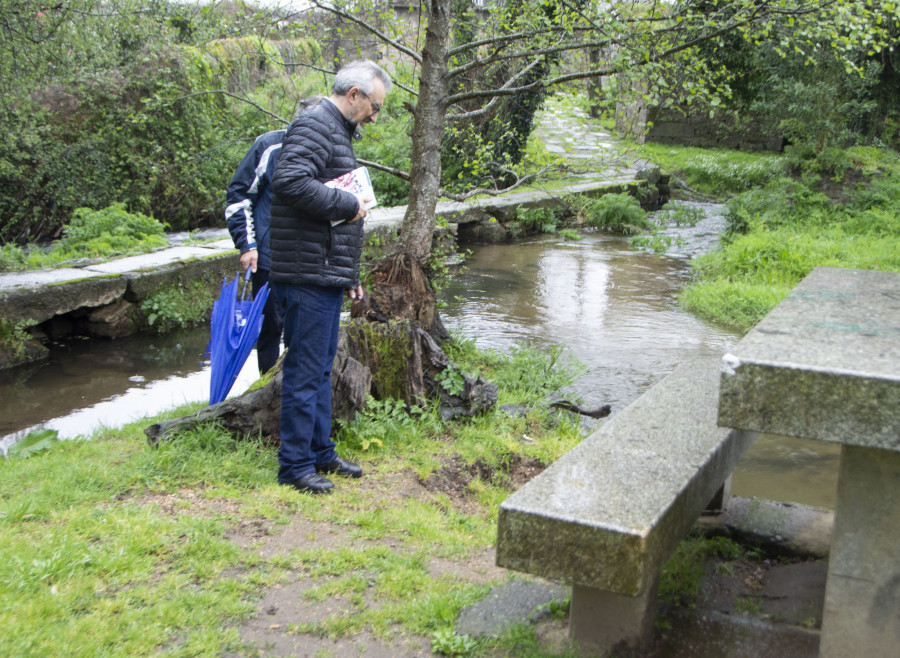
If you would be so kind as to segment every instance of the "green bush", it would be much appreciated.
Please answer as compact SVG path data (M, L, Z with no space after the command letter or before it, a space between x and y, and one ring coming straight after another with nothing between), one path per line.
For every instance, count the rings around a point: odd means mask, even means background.
M65 227L63 239L59 243L60 248L67 250L86 249L88 254L107 255L127 252L135 246L143 242L148 247L152 245L158 247L166 246L165 225L151 217L138 213L128 213L123 203L114 203L101 211L87 208L77 208L74 212L71 222Z
M559 207L546 207L528 208L518 207L516 213L517 222L520 228L519 232L523 234L530 232L549 233L556 233L558 226L563 219L564 209Z
M12 244L4 245L0 250L0 271L16 271L71 266L85 259L107 259L112 257L147 253L167 246L168 242L164 230L164 225L152 218L141 214L127 212L123 204L115 203L104 209L95 211L88 208L79 208L75 210L72 221L64 230L64 238L43 248L33 245L26 251Z
M626 192L616 194L607 194L589 201L582 211L587 225L607 231L627 235L631 235L653 228L653 223L649 220L647 212L642 209L638 200Z
M180 283L162 287L145 299L139 305L150 328L160 333L187 328L205 323L208 319L217 295L211 286L202 281L193 281L186 285Z

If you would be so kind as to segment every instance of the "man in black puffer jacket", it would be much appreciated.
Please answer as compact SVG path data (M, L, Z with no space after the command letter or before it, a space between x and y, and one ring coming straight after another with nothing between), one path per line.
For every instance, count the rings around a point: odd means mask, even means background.
M362 298L363 291L359 278L359 262L362 248L365 201L346 191L326 186L327 182L358 167L351 144L360 123L374 123L392 83L388 75L374 62L361 61L348 64L336 74L331 95L300 114L288 128L272 181L273 197L270 225L271 285L283 311L286 352L283 369L278 482L303 491L328 494L334 485L319 473L361 477L361 467L338 457L331 436L331 371L336 352L340 314L345 290L351 298Z

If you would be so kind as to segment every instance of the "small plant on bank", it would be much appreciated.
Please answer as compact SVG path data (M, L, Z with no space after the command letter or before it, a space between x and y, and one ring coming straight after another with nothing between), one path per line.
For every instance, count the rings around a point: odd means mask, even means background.
M443 390L450 395L459 395L464 392L465 382L462 374L452 368L447 367L434 378L440 385Z
M736 613L743 615L759 615L762 610L762 601L754 598L743 596L745 597L736 597L734 603Z
M659 233L637 235L631 238L631 244L637 247L647 249L657 254L662 254L669 250L676 240L672 236L659 234Z
M379 400L367 395L365 407L351 420L347 421L339 419L335 421L339 427L337 439L351 449L366 451L371 449L384 447L386 443L397 443L414 439L420 428L417 418L422 416L424 412L420 407L413 405L408 407L404 401L391 398Z
M684 226L689 227L695 227L705 216L703 209L697 206L680 203L675 206L673 211L669 215L669 219L674 222L676 226L680 227Z
M58 431L49 429L44 429L31 432L10 446L7 452L6 458L26 458L46 450L50 450L54 444L58 442Z
M31 334L28 333L28 328L37 324L34 319L23 320L16 323L12 323L0 318L0 350L5 350L15 358L20 358L24 355L26 347L26 342L31 339Z
M564 211L562 208L554 207L547 207L527 208L519 207L516 212L517 216L517 226L514 232L523 235L530 233L556 233L558 226L562 220Z
M199 325L207 321L216 297L211 287L202 281L192 281L186 285L179 283L163 287L159 289L140 303L140 307L150 328L160 333Z
M582 240L582 236L576 230L572 229L563 229L559 231L559 236L566 240L577 241Z
M432 636L431 641L431 649L433 652L447 656L467 656L472 654L478 647L478 642L467 635L459 635L454 632L452 628L447 628L436 631Z
M626 192L617 194L607 194L595 199L590 199L582 210L587 225L609 232L626 235L633 235L653 228L653 224L648 217L648 213L641 208L640 201Z

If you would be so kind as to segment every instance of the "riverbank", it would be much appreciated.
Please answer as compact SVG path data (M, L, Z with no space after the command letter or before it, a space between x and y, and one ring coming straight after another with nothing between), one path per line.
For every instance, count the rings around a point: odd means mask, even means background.
M71 335L113 339L137 333L183 328L206 320L224 277L232 277L239 270L238 255L225 229L205 232L204 241L193 244L177 244L153 253L90 264L76 268L0 273L0 369L37 362L47 358L46 342ZM563 191L534 189L464 202L442 202L437 207L438 221L432 241L436 253L453 252L457 241L502 242L540 231L544 228L520 223L519 213L530 209L567 208L566 198L626 193L640 198L645 205L655 208L661 201L660 187L666 191L666 179L661 179L658 170L639 161L612 177L592 175L568 182ZM375 209L365 223L364 261L370 262L394 251L406 206Z
M788 148L784 154L757 155L651 145L643 145L641 153L693 189L728 200L722 248L699 258L693 263L693 278L680 296L681 303L700 316L745 332L754 326L818 265L900 272L900 153L887 148L855 147L844 150L841 162L802 158Z
M566 598L543 608L550 613L535 626L525 621L479 639L457 627L461 613L511 582L509 573L493 566L497 506L514 490L581 440L577 419L564 412L549 412L542 403L548 393L565 386L573 375L549 354L527 349L506 357L462 343L451 357L469 372L480 372L500 385L500 403L530 410L511 417L500 407L464 423L446 423L431 415L413 421L400 407L377 405L357 427L339 434L341 455L362 463L367 475L359 480L338 480L335 494L327 497L300 496L273 483L277 465L274 446L234 439L209 426L152 449L141 431L155 418L101 433L89 441L60 442L33 457L0 461L0 649L4 655L58 655L62 646L72 655L158 655L302 656L341 655L364 650L367 655L575 656L565 636ZM687 577L683 565L706 564L711 574L758 581L781 562L753 546L691 539L663 577L673 608L660 610L667 647L695 648L705 632L681 634L698 619L690 609L692 587L712 582L706 575ZM731 601L746 600L731 613L736 626L775 624L757 640L799 633L809 617L796 624L752 604L763 591L750 588ZM733 521L716 529L716 535L740 526ZM726 597L726 581L719 579L714 590ZM174 410L168 417L189 413L196 406Z

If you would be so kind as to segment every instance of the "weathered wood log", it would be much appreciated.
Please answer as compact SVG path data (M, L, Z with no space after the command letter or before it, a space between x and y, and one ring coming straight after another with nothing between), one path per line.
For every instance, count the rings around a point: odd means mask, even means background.
M144 431L151 443L155 444L170 435L193 428L202 423L214 421L233 434L243 437L260 436L275 443L280 441L279 429L280 423L283 353L271 371L254 384L249 391L240 396L228 399L184 417L163 421L147 427ZM340 350L340 344L331 375L333 408L333 419L350 420L364 405L371 386L371 373L368 368L349 356L346 349Z
M280 418L281 396L281 373L279 360L278 370L266 384L241 396L228 399L189 415L153 424L143 430L150 442L154 444L179 432L189 430L203 423L214 421L231 432L242 437L253 436L262 436L277 442Z

